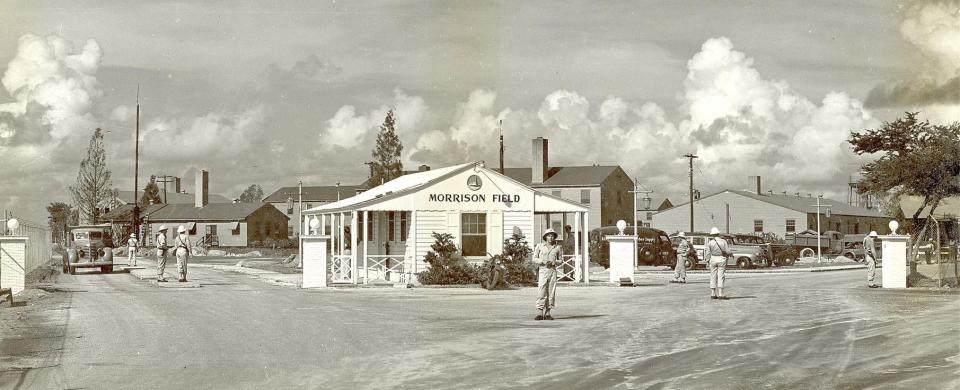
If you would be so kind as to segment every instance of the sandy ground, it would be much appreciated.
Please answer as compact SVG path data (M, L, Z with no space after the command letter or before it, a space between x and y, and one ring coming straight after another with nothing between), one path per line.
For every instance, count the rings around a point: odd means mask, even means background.
M642 276L639 287L560 287L554 321L533 321L535 289L496 291L436 288L303 290L270 286L239 275L208 269L191 269L192 280L201 283L201 288L158 288L125 274L103 275L93 272L60 276L21 307L0 306L0 388L485 388L908 388L960 388L960 294L939 290L894 291L866 289L862 270L820 273L732 275L728 280L730 301L709 300L704 275L691 275L688 285L667 284L665 275Z

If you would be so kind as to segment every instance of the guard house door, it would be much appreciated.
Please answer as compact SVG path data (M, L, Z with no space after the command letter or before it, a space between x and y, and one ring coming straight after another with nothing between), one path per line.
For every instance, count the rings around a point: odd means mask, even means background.
M381 253L388 255L397 255L401 256L405 254L406 250L406 239L409 227L409 216L407 212L403 211L387 211L386 216L384 234L384 238L385 248L381 248Z

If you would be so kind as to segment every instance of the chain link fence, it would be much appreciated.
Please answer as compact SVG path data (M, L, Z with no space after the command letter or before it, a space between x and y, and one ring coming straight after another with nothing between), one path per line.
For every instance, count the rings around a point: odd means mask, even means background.
M47 226L24 219L9 211L5 210L0 217L0 235L13 236L24 236L28 238L26 244L25 275L27 275L41 265L51 260L53 255L53 250L50 231ZM6 224L9 220L15 218L19 223L17 229L9 229Z

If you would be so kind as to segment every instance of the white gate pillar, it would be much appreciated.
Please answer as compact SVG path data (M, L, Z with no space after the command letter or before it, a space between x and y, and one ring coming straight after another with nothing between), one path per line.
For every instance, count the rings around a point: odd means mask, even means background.
M907 242L910 236L902 235L886 235L879 237L881 241L882 259L882 265L881 272L883 288L907 288L907 283L908 270L907 261Z
M25 281L27 261L27 249L26 245L28 240L27 236L0 236L0 289L10 289L12 294L17 294L21 292L25 289Z
M632 284L634 281L635 266L637 257L637 237L625 235L611 235L605 237L609 243L609 260L610 264L609 271L609 282L614 283L619 283L622 278L628 278Z
M327 250L327 246L330 240L330 236L322 235L320 236L301 236L300 245L303 254L302 271L302 279L301 288L307 288L328 287L328 279L329 259Z

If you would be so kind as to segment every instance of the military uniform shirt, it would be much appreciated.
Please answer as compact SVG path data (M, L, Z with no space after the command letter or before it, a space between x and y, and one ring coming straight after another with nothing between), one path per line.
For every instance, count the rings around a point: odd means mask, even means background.
M556 265L560 264L562 254L562 250L561 246L556 244L552 245L541 243L536 246L533 253L533 261L540 265L546 265L547 262L551 261Z
M723 238L716 237L708 238L707 248L710 256L724 256L729 253L729 249L728 244Z

